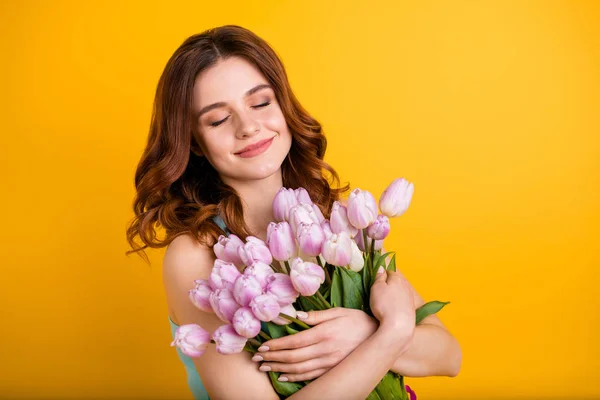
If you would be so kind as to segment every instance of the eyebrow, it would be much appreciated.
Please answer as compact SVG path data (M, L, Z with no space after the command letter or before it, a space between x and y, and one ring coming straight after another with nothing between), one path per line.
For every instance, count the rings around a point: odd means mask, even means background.
M203 114L213 109L222 107L226 106L226 102L217 102L204 107L199 111L195 115L197 121ZM261 90L269 88L273 89L271 85L267 84L260 84L250 89L245 93L244 97L248 97L257 92Z

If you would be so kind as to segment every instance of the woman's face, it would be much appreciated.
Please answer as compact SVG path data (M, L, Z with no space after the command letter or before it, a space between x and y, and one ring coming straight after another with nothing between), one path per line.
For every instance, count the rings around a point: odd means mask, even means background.
M292 137L273 90L259 70L252 64L240 57L231 57L205 70L196 78L193 91L193 100L194 130L200 150L196 152L206 157L213 167L217 170L224 181L237 181L262 179L272 175L279 170L291 147ZM247 150L248 146L254 146L266 143L255 150Z

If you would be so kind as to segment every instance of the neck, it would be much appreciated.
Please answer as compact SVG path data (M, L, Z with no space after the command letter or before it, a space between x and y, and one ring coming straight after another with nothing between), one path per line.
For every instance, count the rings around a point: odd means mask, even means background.
M240 197L243 205L244 219L252 235L266 242L268 224L274 220L272 208L273 200L278 190L283 186L281 170L279 169L277 172L263 179L258 180L236 181L224 178L224 182L235 189Z

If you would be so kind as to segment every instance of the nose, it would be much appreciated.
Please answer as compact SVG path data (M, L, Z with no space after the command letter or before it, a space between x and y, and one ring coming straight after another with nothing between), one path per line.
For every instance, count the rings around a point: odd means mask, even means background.
M237 138L242 139L249 138L259 133L260 129L260 124L254 119L249 114L253 111L246 111L238 113L239 119L239 125L237 131Z

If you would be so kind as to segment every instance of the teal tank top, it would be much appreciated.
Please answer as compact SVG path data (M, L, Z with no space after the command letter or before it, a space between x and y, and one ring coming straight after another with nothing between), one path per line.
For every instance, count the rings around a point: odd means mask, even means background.
M185 367L188 385L195 400L210 400L207 392L202 382L191 357L184 354L177 346L176 349L179 359L181 360ZM213 217L213 219L218 226L224 231L226 235L230 235L223 220L220 216ZM171 329L172 336L174 340L176 330L179 326L172 321L170 317L168 317ZM263 331L267 331L267 324L261 321L262 329ZM209 344L213 346L215 344Z

